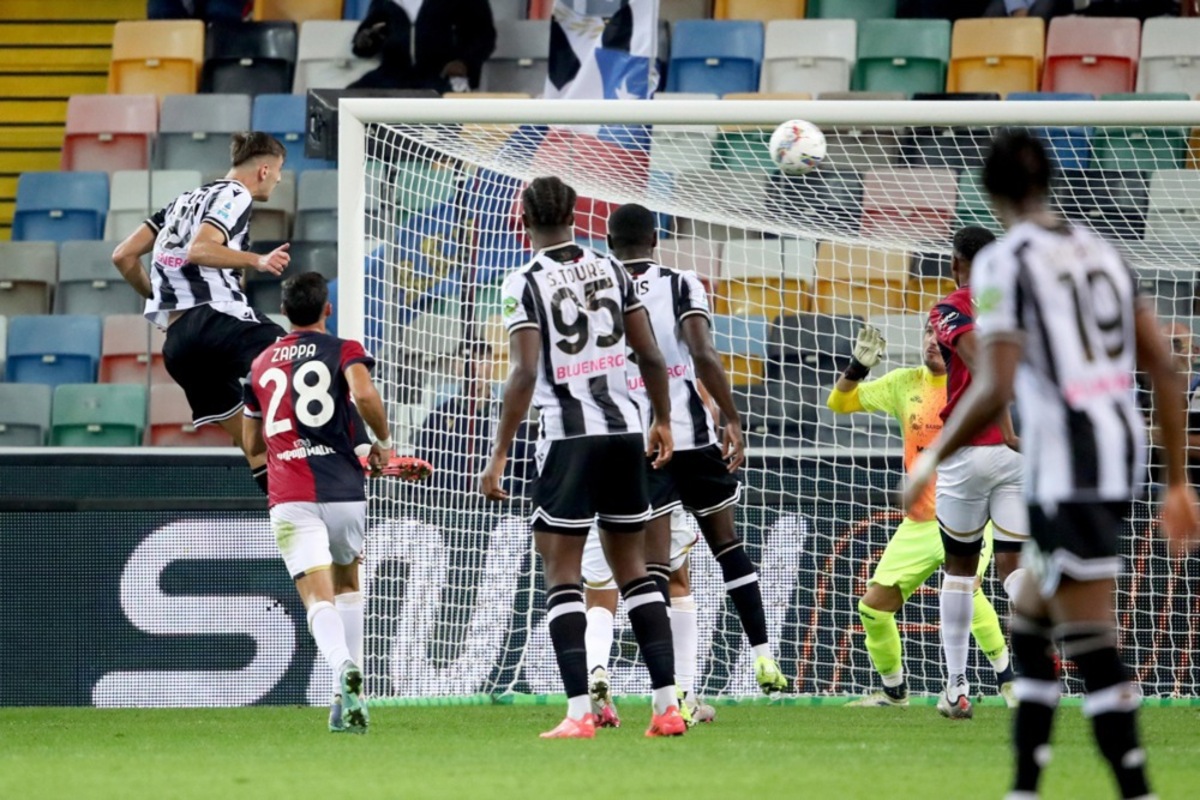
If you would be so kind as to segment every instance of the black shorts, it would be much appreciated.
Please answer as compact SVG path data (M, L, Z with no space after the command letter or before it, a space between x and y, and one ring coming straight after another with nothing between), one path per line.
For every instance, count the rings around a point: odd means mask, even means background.
M1055 592L1064 576L1078 581L1101 580L1117 577L1121 573L1120 538L1131 509L1131 501L1115 502L1075 503L1060 504L1050 516L1040 505L1029 506L1030 544L1025 552L1025 558L1037 577L1042 595L1048 598Z
M591 436L545 442L539 442L536 455L538 474L532 485L533 516L532 523L534 530L585 536L596 519L605 530L616 533L640 531L650 516L643 437L640 433L619 435Z
M251 317L243 320L204 305L191 308L168 327L163 350L165 367L173 379L183 388L192 412L193 424L197 426L227 419L240 411L243 403L242 383L249 373L252 361L267 347L287 333L279 326L250 309Z
M656 518L682 507L696 516L704 517L736 504L740 496L740 482L737 476L729 471L716 444L693 450L676 450L667 465L657 471L647 466L652 518Z

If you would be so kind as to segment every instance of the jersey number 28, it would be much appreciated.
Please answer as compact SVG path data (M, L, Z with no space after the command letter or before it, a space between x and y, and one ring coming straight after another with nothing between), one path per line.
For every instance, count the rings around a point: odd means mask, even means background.
M292 385L297 395L294 412L296 419L305 426L315 428L323 426L334 416L335 404L329 391L332 383L332 377L326 363L319 361L310 361L297 368L292 377ZM273 367L262 374L258 385L263 388L272 387L266 415L265 432L267 437L293 430L292 419L276 417L284 392L288 387L287 375L281 368ZM311 375L316 377L315 382L309 383L307 378ZM311 410L315 403L316 413Z

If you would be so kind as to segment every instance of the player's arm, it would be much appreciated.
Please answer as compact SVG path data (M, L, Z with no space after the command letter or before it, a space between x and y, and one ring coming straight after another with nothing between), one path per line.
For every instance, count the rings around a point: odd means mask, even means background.
M680 322L681 337L689 348L700 384L716 404L725 419L722 435L723 441L723 456L726 460L730 473L738 469L745 459L744 439L741 422L732 394L731 388L721 360L712 341L711 331L707 316L700 314L692 314L684 317Z
M973 329L960 334L956 340L955 344L959 356L966 366L974 379L977 373L978 353L978 341ZM1009 408L1006 404L996 421L1004 438L1005 444L1014 450L1020 451L1020 441L1015 432Z
M242 438L243 450L248 457L255 457L261 455L268 450L263 435L263 428L262 419L258 417L243 416L243 434Z
M149 299L153 294L151 281L141 262L141 257L152 251L157 233L150 225L143 223L116 247L112 255L112 262L125 280L143 297Z
M227 237L224 231L212 223L203 222L188 248L186 257L190 263L211 268L252 270L278 275L287 267L290 261L289 246L286 242L268 253L261 255L234 249L227 246Z
M878 329L868 325L862 325L858 334L850 363L841 375L827 399L827 406L836 413L845 414L865 410L858 393L859 385L879 362L886 349L886 343Z
M344 371L351 396L362 418L371 429L376 439L367 460L375 475L390 461L394 449L384 404L371 378L370 371L364 363L356 362L347 366Z
M673 453L673 437L670 425L669 379L665 361L656 343L648 314L643 306L637 305L625 313L624 318L627 345L634 351L653 410L653 418L647 436L647 455L654 455L653 467L657 469L669 462Z
M542 344L541 333L537 327L529 325L514 328L510 334L510 372L504 388L499 424L489 461L482 474L480 490L490 500L506 500L509 496L501 484L510 446L528 412L536 384L538 363Z

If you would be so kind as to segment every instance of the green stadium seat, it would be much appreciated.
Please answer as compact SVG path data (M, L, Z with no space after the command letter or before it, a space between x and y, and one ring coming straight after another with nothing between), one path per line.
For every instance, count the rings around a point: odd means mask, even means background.
M951 26L947 20L876 20L861 21L858 30L855 89L867 91L944 92L950 50Z
M990 203L979 182L978 172L964 170L959 179L957 188L956 227L979 225L999 234L1003 230L991 208Z
M860 21L874 19L891 19L896 17L897 7L897 0L809 0L807 11L808 18L825 19L854 19Z
M1137 127L1119 128L1095 127L1092 139L1092 168L1106 170L1129 171L1133 170L1150 172L1156 170L1182 168L1188 153L1188 141L1189 129L1184 127L1160 128ZM1122 93L1101 94L1100 101L1146 100L1150 101L1191 100L1186 93L1163 92L1157 93Z
M140 446L146 422L146 407L147 395L145 386L129 384L63 384L55 389L52 416L51 445L78 447L93 447Z

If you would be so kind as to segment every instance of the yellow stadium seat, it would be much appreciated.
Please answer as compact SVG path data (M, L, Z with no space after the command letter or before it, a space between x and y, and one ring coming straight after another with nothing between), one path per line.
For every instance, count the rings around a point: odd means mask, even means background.
M951 57L947 77L947 92L999 92L1002 96L1012 92L1038 90L1045 49L1045 23L1041 17L962 19L955 23L952 36Z
M257 21L276 20L289 20L298 24L310 20L341 20L343 13L343 0L254 0L253 19Z
M773 20L804 19L806 12L806 0L715 0L714 19L757 20L765 22Z
M204 55L204 24L197 20L120 21L114 28L113 59L110 67L108 89L111 94L152 94L161 97L170 94L192 94L197 91Z
M818 246L814 295L814 310L818 313L869 318L878 315L904 312L906 308L905 296L908 279L909 254L899 251L889 251L865 246L825 241Z
M738 386L762 383L765 375L765 359L759 357L740 354L721 353L721 357L723 365L732 385Z
M720 282L714 291L713 306L714 313L736 316L761 316L772 319L780 315L801 313L808 310L809 289L802 281L786 279L763 279L759 278Z
M950 278L920 277L912 277L907 287L906 300L907 310L914 313L926 314L934 304L941 300L956 289L955 283Z

